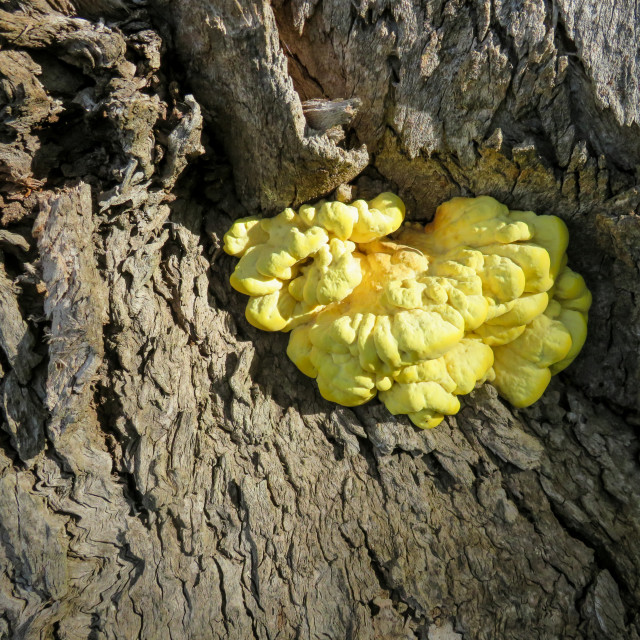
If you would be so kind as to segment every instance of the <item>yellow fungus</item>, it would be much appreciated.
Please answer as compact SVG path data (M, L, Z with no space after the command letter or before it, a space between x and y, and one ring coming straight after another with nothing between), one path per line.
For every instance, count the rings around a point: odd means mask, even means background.
M359 199L350 204L323 201L284 211L272 219L245 218L236 222L225 236L225 252L241 258L230 280L233 287L250 297L245 314L249 322L260 329L291 331L287 354L303 373L316 379L322 396L345 406L361 405L377 395L392 414L407 414L418 427L431 428L459 410L458 396L469 393L476 385L492 380L501 395L520 408L537 401L547 386L551 376L571 364L585 342L591 296L582 278L566 266L567 228L558 217L510 210L490 197L455 198L439 206L433 221L424 227L410 222L400 229L406 208L398 196L385 192L369 202Z

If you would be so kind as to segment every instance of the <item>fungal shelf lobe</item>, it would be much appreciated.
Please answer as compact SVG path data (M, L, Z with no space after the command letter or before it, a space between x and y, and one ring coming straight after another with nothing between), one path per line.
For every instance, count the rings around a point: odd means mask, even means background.
M250 324L267 331L291 331L287 354L303 373L316 379L322 397L345 406L361 405L377 395L392 414L407 414L417 427L430 428L461 408L457 397L490 380L502 396L518 408L530 405L541 396L553 375L571 364L585 342L591 296L582 277L567 267L568 229L559 217L510 210L491 197L455 198L439 206L433 221L425 226L407 222L400 230L406 209L399 196L385 192L370 201L357 200L349 204L322 201L293 210L288 208L272 219L253 217L238 220L225 235L225 252L241 258L230 280L233 287L250 298L245 313Z

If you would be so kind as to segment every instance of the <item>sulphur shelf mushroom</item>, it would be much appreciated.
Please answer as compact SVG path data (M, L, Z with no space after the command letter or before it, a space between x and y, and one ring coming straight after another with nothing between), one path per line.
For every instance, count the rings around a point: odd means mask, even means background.
M568 230L558 217L511 210L491 197L455 198L439 206L433 221L425 226L403 222L406 207L398 196L385 192L370 201L356 200L350 204L323 201L284 211L272 219L253 217L238 220L225 235L225 252L240 258L230 281L233 287L250 298L245 313L249 323L265 331L291 331L287 354L304 374L316 379L322 397L345 406L361 405L377 395L392 414L407 414L417 427L430 428L460 409L459 397L485 381L492 381L501 395L518 408L527 406L539 399L553 375L571 364L585 342L591 296L582 277L567 267Z

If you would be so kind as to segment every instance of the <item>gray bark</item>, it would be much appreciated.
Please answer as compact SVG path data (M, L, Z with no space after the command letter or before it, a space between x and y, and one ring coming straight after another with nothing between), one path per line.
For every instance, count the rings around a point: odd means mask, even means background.
M0 452L0 639L169 638L362 638L450 640L640 638L639 269L640 143L638 23L633 2L470 0L386 2L213 0L75 3L64 0L15 1L0 8ZM368 197L389 188L406 199L409 219L427 221L439 203L452 196L490 194L514 208L560 215L571 229L570 265L584 275L594 296L588 341L580 358L553 382L540 403L515 411L487 385L471 394L460 413L432 431L417 431L405 417L394 418L376 401L353 410L328 403L285 356L287 336L262 334L243 320L244 299L227 285L234 261L220 252L221 237L237 216L274 211L333 192Z

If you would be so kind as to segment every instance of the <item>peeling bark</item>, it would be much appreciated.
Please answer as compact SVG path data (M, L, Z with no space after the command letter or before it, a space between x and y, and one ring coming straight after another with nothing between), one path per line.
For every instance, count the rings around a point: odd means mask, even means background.
M0 638L378 638L442 640L516 638L637 639L640 635L640 522L638 269L640 262L636 22L632 3L461 0L395 3L330 0L225 1L79 2L36 0L5 3L0 11L0 583ZM238 216L273 211L333 192L364 198L388 188L406 199L409 219L427 221L439 203L452 195L492 195L513 207L560 215L571 229L570 259L595 294L585 351L532 408L514 411L488 385L470 394L459 414L432 431L420 431L376 402L350 410L327 402L285 356L287 336L260 333L243 320L244 301L227 284L234 262L220 251L221 236Z

